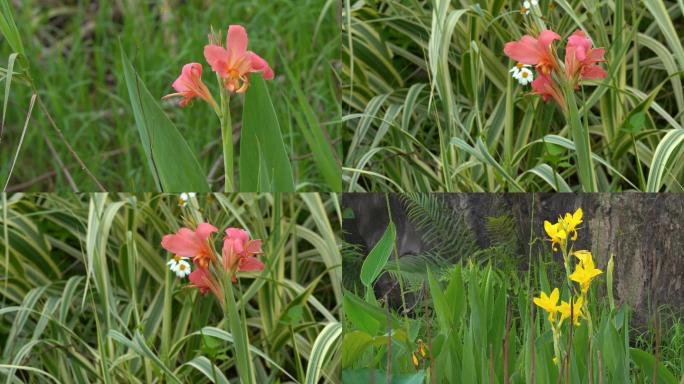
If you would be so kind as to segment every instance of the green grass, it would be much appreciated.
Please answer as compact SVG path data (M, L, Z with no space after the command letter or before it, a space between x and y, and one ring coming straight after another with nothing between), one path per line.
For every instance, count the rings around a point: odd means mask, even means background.
M345 130L344 189L350 191L592 191L683 191L684 163L681 146L684 141L684 95L682 88L684 53L680 32L684 27L681 2L661 0L634 1L540 0L539 12L543 19L520 15L521 1L453 2L446 1L388 0L366 3L343 1L343 64L342 75ZM554 102L545 103L510 77L508 70L514 63L503 54L503 45L527 33L524 23L544 24L566 38L577 29L584 29L596 46L606 47L606 80L585 83L576 93L577 108L570 108L567 118ZM565 42L556 45L562 60Z
M341 329L337 314L341 305L341 259L337 246L336 231L340 225L338 201L335 195L301 194L228 194L200 195L185 208L178 207L178 195L154 194L0 194L2 232L0 236L0 379L4 382L117 383L170 382L292 383L339 383L339 344ZM186 288L188 281L176 278L165 265L170 255L159 245L162 236L204 219L222 230L229 225L248 229L253 237L263 239L265 271L241 277L233 287L236 311L226 316L213 295L200 295L196 289ZM245 326L245 337L229 331Z
M125 50L150 92L159 99L172 91L171 84L179 74L182 65L192 61L202 63L205 70L204 80L216 96L218 91L202 53L211 27L224 32L230 23L244 24L250 37L250 48L269 61L277 76L267 84L279 119L286 149L292 163L296 189L302 191L331 190L330 168L319 167L309 143L313 130L321 130L326 143L339 153L341 149L337 81L332 69L339 59L340 29L336 14L338 8L333 0L187 1L164 0L141 2L27 0L19 2L2 0L8 3L15 21L17 34L26 53L14 63L11 55L19 50L11 31L0 38L0 79L8 79L5 69L13 64L15 75L2 84L11 86L8 96L2 96L7 106L0 158L2 181L7 177L10 163L18 148L32 93L26 81L24 61L28 64L30 78L39 96L8 188L37 191L97 190L98 186L80 165L64 142L68 143L105 190L142 191L156 190L155 181L148 167L135 123L124 78L119 45ZM163 107L196 154L213 190L223 189L223 170L220 126L210 107L198 101L190 108L178 109L165 102ZM240 128L243 97L234 97L232 103L234 129ZM47 111L64 135L64 141L48 121Z

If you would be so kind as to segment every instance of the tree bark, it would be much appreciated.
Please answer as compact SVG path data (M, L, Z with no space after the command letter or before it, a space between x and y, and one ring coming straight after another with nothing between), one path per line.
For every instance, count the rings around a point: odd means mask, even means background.
M581 226L575 248L592 250L597 266L605 272L611 254L615 263L613 287L617 303L626 303L635 310L636 322L644 325L655 308L667 304L684 316L684 194L634 194L630 193L616 194L500 194L482 193L460 194L440 194L455 214L463 214L482 249L490 246L485 230L488 217L507 215L515 220L519 236L520 266L524 269L530 247L534 257L540 251L551 252L543 226L544 220L555 221L558 217L581 207L584 212L584 222ZM345 221L344 227L348 241L361 244L368 250L377 242L387 225L387 205L384 194L344 194L343 205L354 212L354 219ZM417 253L426 250L415 227L407 219L397 195L390 195L393 220L397 225L397 238L399 254Z

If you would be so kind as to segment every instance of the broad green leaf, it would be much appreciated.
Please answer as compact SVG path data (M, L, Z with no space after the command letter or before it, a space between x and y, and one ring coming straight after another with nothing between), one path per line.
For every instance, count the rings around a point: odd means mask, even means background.
M153 97L134 69L121 46L121 53L124 75L136 123L151 172L154 176L158 189L165 192L181 192L185 191L208 192L209 188L204 172L200 166L195 155L179 131L166 115L157 101L157 98Z
M452 324L452 318L448 302L444 292L439 283L434 277L429 267L427 271L430 294L431 296L439 324L442 329L448 329Z
M656 365L655 357L651 354L640 349L634 348L630 348L630 355L635 364L643 370L648 377L653 377L653 372ZM678 384L677 378L660 362L657 363L658 375L657 383L666 384Z
M250 86L245 95L243 114L243 123L240 140L240 154L239 165L240 173L239 190L245 192L265 191L280 192L294 192L293 176L289 158L285 148L278 120L265 83L261 75L255 74L250 77ZM268 184L261 182L259 178L268 180Z
M386 372L378 369L365 369L347 369L342 371L342 383L345 384L368 383L382 383L386 382ZM390 382L393 384L420 384L424 383L426 373L422 370L413 374L393 374L390 378Z
M341 363L343 368L349 366L361 357L363 353L373 342L373 337L368 333L358 330L345 333L342 344L342 350Z
M396 231L394 223L390 221L383 235L373 248L362 265L360 279L365 286L370 288L377 277L385 266L394 247L396 239Z
M345 292L343 299L343 310L346 318L355 328L363 331L373 336L378 335L381 329L387 328L387 316L385 310L374 304L368 303L362 300L357 296L350 292ZM398 325L392 318L392 327Z
M459 321L465 314L465 306L466 294L463 279L461 265L457 265L451 276L447 287L445 296L448 303L449 303L453 321Z

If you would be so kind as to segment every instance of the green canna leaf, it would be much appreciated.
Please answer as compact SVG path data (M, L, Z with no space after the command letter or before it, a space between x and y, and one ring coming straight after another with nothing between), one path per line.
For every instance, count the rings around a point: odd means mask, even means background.
M153 97L134 69L121 46L121 53L124 75L136 123L149 166L159 190L166 192L181 192L185 191L206 192L210 190L205 174L199 164L195 155L179 131L166 115L157 101L157 98Z
M283 140L279 123L264 80L261 75L253 74L250 78L250 86L245 95L243 111L243 123L240 140L239 177L239 190L245 192L291 192L295 190L291 165Z
M394 247L396 239L396 231L394 223L390 222L383 235L381 238L373 248L362 265L360 278L363 284L367 287L371 288L373 283L385 266Z

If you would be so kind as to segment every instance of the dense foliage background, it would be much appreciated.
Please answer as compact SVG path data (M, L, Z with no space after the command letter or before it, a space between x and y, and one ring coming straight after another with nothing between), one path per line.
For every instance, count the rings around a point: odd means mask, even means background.
M681 148L684 141L684 93L681 86L684 61L682 3L677 1L655 0L636 1L544 0L525 16L521 12L523 1L374 0L360 1L345 0L343 12L343 91L345 130L344 180L348 191L585 191L683 191L684 167ZM578 120L571 120L553 101L545 103L511 77L509 70L514 64L503 52L504 44L531 32L527 26L543 23L564 39L554 45L562 61L566 37L576 30L584 30L596 47L605 47L607 63L601 64L608 73L606 80L586 82L576 91ZM579 170L593 169L580 163L580 148L586 148L574 138L577 131L586 132L592 155L587 152L583 158L592 161L597 186L589 187L578 180Z
M329 190L311 155L312 150L302 136L305 125L322 131L340 153L338 86L332 68L339 61L340 35L338 8L333 0L225 1L198 0L112 1L3 0L12 12L26 55L25 59L9 60L12 50L0 33L0 79L5 79L5 69L13 62L14 75L9 90L3 85L1 94L7 110L0 154L0 180L4 180L16 151L21 150L8 190L57 191L97 191L97 186L80 165L65 143L69 144L106 191L144 191L157 190L147 166L132 112L123 73L119 43L123 47L143 80L157 100L173 91L171 85L187 62L198 62L204 65L204 80L216 96L217 86L202 53L211 29L225 33L229 24L242 24L247 28L250 49L264 57L274 69L276 78L268 84L280 122L298 190L318 191ZM218 120L207 103L194 102L192 107L179 109L170 101L164 103L167 112L198 157L214 191L222 189L221 137ZM235 141L238 137L242 97L233 97ZM21 138L33 91L39 95L22 143ZM28 63L33 87L22 81L22 60ZM305 109L298 102L297 91L306 97ZM63 139L53 126L50 118L61 131Z
M169 271L165 263L171 256L160 247L161 236L206 219L222 231L227 226L242 227L264 242L264 272L256 277L242 277L236 287L238 304L244 311L258 382L339 383L339 337L342 329L337 316L341 300L341 260L337 245L336 229L340 221L336 197L313 194L286 194L200 195L181 209L177 195L83 194L1 195L0 219L0 376L8 382L130 382L241 382L236 376L232 337L217 301L211 294L203 296Z

